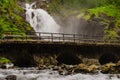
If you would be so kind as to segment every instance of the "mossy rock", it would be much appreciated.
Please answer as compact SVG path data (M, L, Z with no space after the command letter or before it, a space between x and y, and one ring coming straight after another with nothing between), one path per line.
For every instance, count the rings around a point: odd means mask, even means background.
M107 74L105 73L109 74L107 73L112 74L119 74L120 72L120 61L116 62L118 63L108 63L101 66L101 72Z
M10 63L12 62L8 59L4 57L0 57L0 64Z

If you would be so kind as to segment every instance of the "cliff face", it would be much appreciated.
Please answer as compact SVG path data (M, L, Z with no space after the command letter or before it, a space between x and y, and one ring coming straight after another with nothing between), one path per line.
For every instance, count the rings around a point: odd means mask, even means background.
M25 18L25 13L24 15L25 11L20 5L19 7L17 0L0 0L0 18L1 16L0 21L0 36L2 36L5 30L6 31L17 31L12 34L19 34L17 33L22 32L24 34L28 33L26 32L29 31L33 30L30 26L26 21Z

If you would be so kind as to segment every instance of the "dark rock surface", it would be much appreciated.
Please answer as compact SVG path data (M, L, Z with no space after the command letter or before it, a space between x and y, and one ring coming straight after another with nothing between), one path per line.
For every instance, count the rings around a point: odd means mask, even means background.
M15 75L8 75L6 78L6 80L17 80L17 76Z

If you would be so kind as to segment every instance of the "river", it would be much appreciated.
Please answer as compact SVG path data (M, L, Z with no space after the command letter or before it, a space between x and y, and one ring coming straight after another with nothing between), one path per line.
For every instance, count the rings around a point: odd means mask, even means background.
M39 70L36 68L17 68L15 69L0 69L0 80L7 80L5 79L8 75L12 75L16 76L16 79L19 80L120 80L120 75L118 74L104 74L100 73L94 74L84 74L80 73L67 75L58 75L60 74L56 71L50 70L51 69L43 70Z

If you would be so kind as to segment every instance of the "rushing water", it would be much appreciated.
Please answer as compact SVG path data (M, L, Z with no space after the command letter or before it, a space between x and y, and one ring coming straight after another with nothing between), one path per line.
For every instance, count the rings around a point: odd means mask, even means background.
M34 32L48 32L55 33L59 33L60 26L58 25L52 17L52 16L49 15L45 10L41 9L32 9L32 8L35 4L34 2L33 4L29 5L31 4L26 4L26 20L30 23L31 27L34 27L32 28L36 31Z
M9 75L13 75L17 76L17 80L120 80L120 75L116 74L111 75L99 73L100 74L80 74L82 73L71 75L73 74L65 76L63 75L59 75L57 71L47 70L40 70L33 68L27 68L25 69L4 69L6 70L1 69L0 72L0 80L6 80L5 78Z

